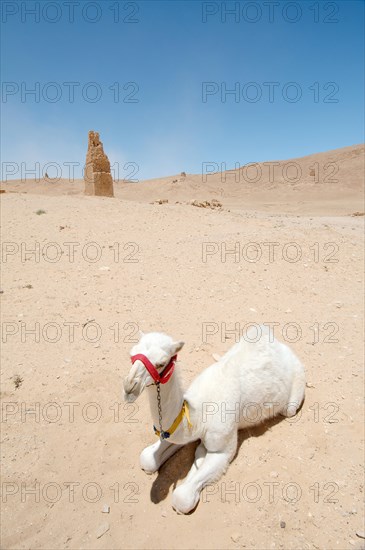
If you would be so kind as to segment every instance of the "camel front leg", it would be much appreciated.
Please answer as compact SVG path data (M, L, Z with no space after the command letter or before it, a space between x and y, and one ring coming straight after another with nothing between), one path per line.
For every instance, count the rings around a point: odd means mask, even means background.
M206 456L207 452L207 451L203 443L201 442L196 449L194 461L184 482L185 483L189 481L196 474L198 470L201 466Z
M166 440L162 440L158 439L155 443L145 448L142 452L140 456L140 463L141 467L146 473L151 474L157 471L164 462L180 449L184 445L179 445L171 443Z
M172 498L172 506L177 512L186 514L195 508L199 500L201 491L205 485L218 480L226 470L229 464L232 454L231 452L225 450L221 452L211 452L207 451L206 455L198 469L193 465L195 471L188 475L186 481L174 490Z

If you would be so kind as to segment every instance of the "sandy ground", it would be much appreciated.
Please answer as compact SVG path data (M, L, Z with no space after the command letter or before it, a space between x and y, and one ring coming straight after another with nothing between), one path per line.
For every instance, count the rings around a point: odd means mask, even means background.
M117 183L115 199L82 196L81 183L3 183L2 206L2 392L2 549L240 548L325 549L363 549L364 514L363 455L364 445L363 410L363 218L350 214L363 211L363 149L358 146L324 154L339 164L338 183L264 182L254 192L244 185L239 196L239 184L221 185L221 174L204 184L199 176L185 176L189 183L162 180L137 184ZM133 406L122 403L122 380L129 368L129 351L139 331L162 330L186 342L178 364L187 385L197 373L213 362L212 354L225 352L249 323L275 323L275 336L291 345L305 365L308 385L304 404L297 418L276 421L242 433L238 454L219 483L205 489L196 511L188 516L178 516L171 507L171 490L185 477L192 462L195 443L178 452L156 475L148 476L139 469L139 451L155 440L145 394ZM222 211L199 208L184 203L194 199L222 199ZM148 204L157 199L169 199L167 204ZM212 192L222 187L222 198Z

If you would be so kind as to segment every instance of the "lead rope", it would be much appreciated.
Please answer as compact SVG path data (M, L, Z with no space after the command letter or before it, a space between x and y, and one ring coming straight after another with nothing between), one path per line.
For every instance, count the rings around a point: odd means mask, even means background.
M162 412L161 405L160 386L160 382L156 382L157 392L157 403L158 407L159 423L160 438L161 440L164 439L163 435L164 433L162 427Z

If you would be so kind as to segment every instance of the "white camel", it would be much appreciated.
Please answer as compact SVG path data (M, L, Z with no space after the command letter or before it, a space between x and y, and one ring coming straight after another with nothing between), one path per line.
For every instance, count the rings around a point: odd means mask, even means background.
M172 506L179 513L188 513L197 505L203 487L218 480L225 472L237 449L237 430L257 424L278 414L289 417L295 415L304 398L305 378L303 366L288 346L276 340L266 326L260 326L260 332L253 328L220 359L197 376L184 394L178 368L174 370L176 355L184 345L183 341L176 342L168 335L155 332L141 335L140 341L131 350L132 367L124 382L125 401L132 402L147 388L154 427L158 440L143 450L140 456L141 468L148 473L156 472L164 462L185 444L197 440L201 441L196 450L194 462L185 480L173 491Z

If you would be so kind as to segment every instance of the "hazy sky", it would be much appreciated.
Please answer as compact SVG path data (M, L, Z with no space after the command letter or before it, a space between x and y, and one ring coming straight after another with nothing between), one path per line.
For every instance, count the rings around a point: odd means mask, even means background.
M47 163L56 162L61 166L63 177L68 177L68 163L76 163L75 175L79 178L86 153L88 129L98 130L112 164L119 167L119 177L150 178L182 172L200 173L204 162L215 162L229 168L238 163L290 158L362 142L364 119L364 5L363 1L239 2L158 1L119 2L115 0L98 2L62 1L17 2L2 0L2 177L20 178L21 171L33 169L38 161L41 172ZM48 175L55 175L55 169L48 165Z

